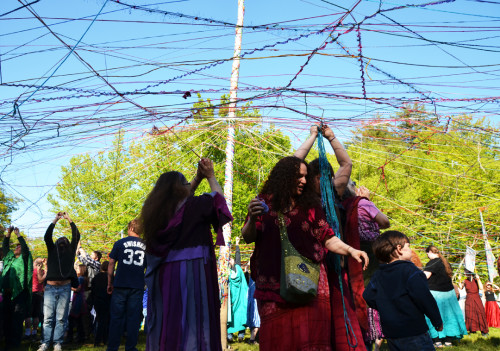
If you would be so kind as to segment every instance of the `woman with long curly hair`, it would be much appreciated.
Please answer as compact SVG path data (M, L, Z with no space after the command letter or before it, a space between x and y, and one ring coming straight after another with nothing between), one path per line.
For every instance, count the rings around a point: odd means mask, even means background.
M426 317L427 322L430 334L435 343L435 347L450 346L453 339L461 339L467 332L463 317L452 281L452 272L451 267L446 259L435 246L431 245L426 248L426 252L429 260L424 269L424 272L427 277L429 288L437 303L443 322L443 331L436 331L429 319Z
M356 339L359 349L364 349L369 338L362 338L370 333L367 319L374 314L367 315L366 303L362 297L364 286L362 277L377 260L370 259L370 266L363 272L361 264L351 259L345 260L340 272L342 284L342 289L339 282L339 276L336 270L337 259L335 254L327 252L325 260L330 292L330 302L332 317L332 346L338 351L351 351ZM339 167L336 173L328 161L329 170L332 177L331 183L335 201L335 210L340 223L339 230L343 240L354 248L363 250L370 256L371 248L370 242L370 250L364 250L356 238L358 234L358 206L346 207L340 200L349 192L348 187L352 169L352 162L348 154L331 129L326 124L320 126L316 125L311 126L309 138L298 148L294 155L300 158L305 159L320 132L330 144L334 152ZM321 169L319 157L308 163L307 187L316 193L321 198L320 180L321 176ZM346 315L350 321L350 328L346 328ZM348 217L353 218L351 222L347 220ZM347 215L355 211L351 217ZM366 322L363 326L362 320Z
M369 262L366 254L347 245L335 236L328 224L319 198L315 192L306 189L307 164L299 158L292 156L281 159L272 170L258 197L252 199L248 207L247 220L242 230L243 237L247 243L255 242L255 249L251 258L251 276L257 286L254 295L258 302L259 314L261 318L260 341L260 350L332 350L331 331L330 295L324 260L326 250L343 255L349 255L360 262L364 259L365 265ZM290 243L304 257L319 264L320 273L316 297L309 302L300 304L287 302L280 294L281 256L280 221L286 229Z
M146 246L147 258L146 282L148 287L147 338L147 350L159 351L188 349L217 351L221 350L220 307L216 260L211 230L211 225L218 233L217 244L224 244L220 228L232 219L223 196L223 192L215 177L212 161L201 158L195 179L189 184L183 174L173 171L162 174L144 203L140 218ZM195 189L204 177L208 180L213 193L193 196Z

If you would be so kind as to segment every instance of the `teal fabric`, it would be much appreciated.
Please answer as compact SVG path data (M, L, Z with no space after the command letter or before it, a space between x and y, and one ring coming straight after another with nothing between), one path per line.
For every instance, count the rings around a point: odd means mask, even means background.
M247 318L247 302L248 286L243 271L239 265L235 265L236 274L232 271L229 278L229 282L231 305L231 313L232 317L230 322L228 324L228 328L227 332L230 334L245 330L245 326Z
M457 300L455 290L452 290L445 292L431 290L431 293L436 301L444 324L443 331L437 332L429 320L426 316L426 321L430 331L431 338L443 338L447 337L461 339L467 332L464 317Z

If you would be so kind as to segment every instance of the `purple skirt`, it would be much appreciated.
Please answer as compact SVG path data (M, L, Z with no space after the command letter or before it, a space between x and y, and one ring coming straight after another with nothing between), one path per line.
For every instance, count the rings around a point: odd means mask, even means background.
M159 290L148 299L148 316L156 317L156 323L152 324L148 334L147 350L155 351L180 350L198 350L217 351L221 350L220 313L220 305L215 256L209 252L212 248L201 246L191 248L170 252L168 256L157 268L156 273Z

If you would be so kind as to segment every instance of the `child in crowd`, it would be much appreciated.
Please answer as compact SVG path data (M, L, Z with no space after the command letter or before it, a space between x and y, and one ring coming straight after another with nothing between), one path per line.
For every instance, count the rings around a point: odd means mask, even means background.
M374 241L373 248L375 255L381 263L379 270L375 272L364 292L363 297L369 306L377 310L380 315L382 330L386 338L390 350L420 351L435 350L429 334L425 316L429 318L436 330L442 330L443 324L437 304L428 287L426 276L411 262L412 254L408 237L399 231L386 231Z
M78 280L78 288L72 288L73 293L73 297L68 320L67 341L69 344L73 339L73 330L76 326L77 332L77 343L84 343L85 339L84 317L87 312L87 306L85 296L85 291L88 285L87 276L87 266L81 264L76 267L76 269Z
M109 264L109 261L104 261L101 265L99 273L92 279L91 286L91 295L90 293L91 300L96 312L96 329L94 342L94 346L98 346L102 343L107 344L109 331L110 311L111 295L107 293L107 289L108 279L107 272Z

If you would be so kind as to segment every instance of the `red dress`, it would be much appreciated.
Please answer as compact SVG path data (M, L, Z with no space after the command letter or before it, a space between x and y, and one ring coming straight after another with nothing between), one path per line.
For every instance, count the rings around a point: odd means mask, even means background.
M285 351L303 350L332 351L331 338L330 294L326 270L323 263L325 254L324 241L334 235L332 230L328 225L321 205L310 209L295 208L284 214L289 239L293 246L304 256L321 264L317 298L305 305L299 306L290 305L280 297L281 247L278 214L273 210L269 196L261 195L269 206L269 212L259 217L256 222L257 235L254 251L251 258L251 275L256 284L256 290L254 296L257 300L261 324L259 340L260 350Z
M465 304L465 321L467 330L471 333L474 333L480 330L483 334L487 334L489 331L485 310L480 297L479 292L478 285L475 279L471 281L467 279L464 283L467 294Z
M489 327L500 328L500 309L497 302L495 298L495 294L491 291L487 291L485 292L486 298L486 302L485 306L486 314L488 325Z

